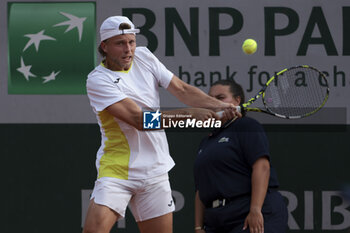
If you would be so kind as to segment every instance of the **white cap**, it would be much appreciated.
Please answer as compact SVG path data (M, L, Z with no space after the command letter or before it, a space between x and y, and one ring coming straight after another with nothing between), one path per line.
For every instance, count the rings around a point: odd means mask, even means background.
M100 35L101 41L103 41L114 36L125 34L132 34L139 33L140 30L135 28L134 24L126 17L124 16L114 16L107 18L102 24L100 28ZM131 29L118 30L121 23L125 23L131 26Z

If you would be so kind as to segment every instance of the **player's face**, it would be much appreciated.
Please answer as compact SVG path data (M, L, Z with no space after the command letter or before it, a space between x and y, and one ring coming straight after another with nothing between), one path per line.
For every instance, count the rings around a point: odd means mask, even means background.
M106 54L106 61L108 68L116 71L127 70L130 68L134 55L136 47L136 38L134 34L123 34L125 35L120 35L110 38L105 42L101 42L101 47Z
M217 99L227 103L231 103L237 106L238 105L240 104L240 100L239 98L235 98L234 99L233 94L230 90L230 86L226 85L222 85L218 84L211 87L209 91L209 95Z

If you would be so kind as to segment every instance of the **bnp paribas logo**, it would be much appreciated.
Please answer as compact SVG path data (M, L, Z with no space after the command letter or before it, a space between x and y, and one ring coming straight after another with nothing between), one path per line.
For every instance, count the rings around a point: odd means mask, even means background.
M86 80L88 73L96 66L96 30L95 3L91 2L63 2L47 3L37 2L29 3L17 2L8 3L8 55L9 61L8 84L8 94L86 94Z

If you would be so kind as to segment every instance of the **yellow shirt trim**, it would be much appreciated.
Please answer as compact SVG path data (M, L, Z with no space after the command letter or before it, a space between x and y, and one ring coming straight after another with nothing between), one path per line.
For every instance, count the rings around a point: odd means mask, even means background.
M113 177L121 179L128 179L129 164L130 156L130 148L127 140L118 123L114 119L114 117L106 110L99 112L98 115L103 129L104 129L107 139L104 143L104 153L101 158L99 164L98 178L105 177Z
M118 72L127 73L131 70L133 63L134 62L132 62L128 70L116 71L113 72ZM100 65L105 68L107 67L104 65L104 61L106 60L103 60Z

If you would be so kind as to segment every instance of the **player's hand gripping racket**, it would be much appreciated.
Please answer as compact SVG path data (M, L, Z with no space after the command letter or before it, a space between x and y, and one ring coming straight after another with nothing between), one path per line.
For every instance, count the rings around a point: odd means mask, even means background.
M266 84L262 88L255 97L251 98L248 102L244 103L236 108L242 112L250 111L266 113L277 117L289 119L296 119L309 116L315 113L325 105L329 95L329 90L328 83L324 74L315 68L305 65L297 66L282 70L268 80ZM264 108L254 107L248 107L260 97L262 97L262 101L264 105ZM219 116L222 115L223 111L218 112Z

